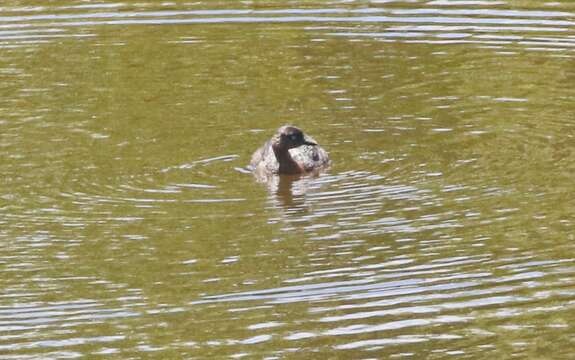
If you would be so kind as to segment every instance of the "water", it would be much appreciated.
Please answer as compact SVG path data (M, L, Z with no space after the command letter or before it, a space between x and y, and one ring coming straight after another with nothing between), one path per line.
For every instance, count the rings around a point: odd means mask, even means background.
M575 246L572 232L575 205L572 199L575 131L575 5L568 1L439 1L251 2L144 2L14 1L0 7L0 289L0 354L3 359L118 358L424 358L571 358L575 335ZM284 122L299 125L328 150L335 164L320 177L276 178L261 184L243 170L253 152Z

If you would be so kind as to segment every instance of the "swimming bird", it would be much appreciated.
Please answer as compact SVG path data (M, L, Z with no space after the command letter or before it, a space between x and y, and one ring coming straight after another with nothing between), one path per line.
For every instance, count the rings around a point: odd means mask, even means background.
M327 167L330 162L328 154L314 139L304 134L302 130L294 126L286 125L281 127L277 130L276 134L254 153L251 158L250 167L254 172L261 174L299 174L309 172Z

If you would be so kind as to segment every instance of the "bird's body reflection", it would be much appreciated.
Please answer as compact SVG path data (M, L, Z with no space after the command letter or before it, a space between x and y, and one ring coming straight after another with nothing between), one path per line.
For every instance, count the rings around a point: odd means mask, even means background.
M281 207L287 211L294 212L304 211L306 208L306 195L310 189L310 183L317 175L313 176L309 174L299 175L275 175L269 178L266 183L270 195L270 199L276 207Z

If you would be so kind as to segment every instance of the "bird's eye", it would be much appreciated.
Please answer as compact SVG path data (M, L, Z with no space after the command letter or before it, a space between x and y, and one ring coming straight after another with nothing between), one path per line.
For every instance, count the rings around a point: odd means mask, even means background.
M290 139L293 141L297 140L297 136L295 134L291 134L293 135L290 135Z

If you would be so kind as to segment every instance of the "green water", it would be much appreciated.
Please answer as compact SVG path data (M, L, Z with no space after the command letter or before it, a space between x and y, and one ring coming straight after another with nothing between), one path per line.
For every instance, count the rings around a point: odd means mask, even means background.
M575 342L575 268L573 175L575 168L575 7L571 1L445 1L259 2L146 2L10 1L0 7L0 358L6 359L115 358L119 359L246 358L570 359ZM329 151L334 165L319 177L274 177L263 183L244 170L253 151L286 122L301 127Z

